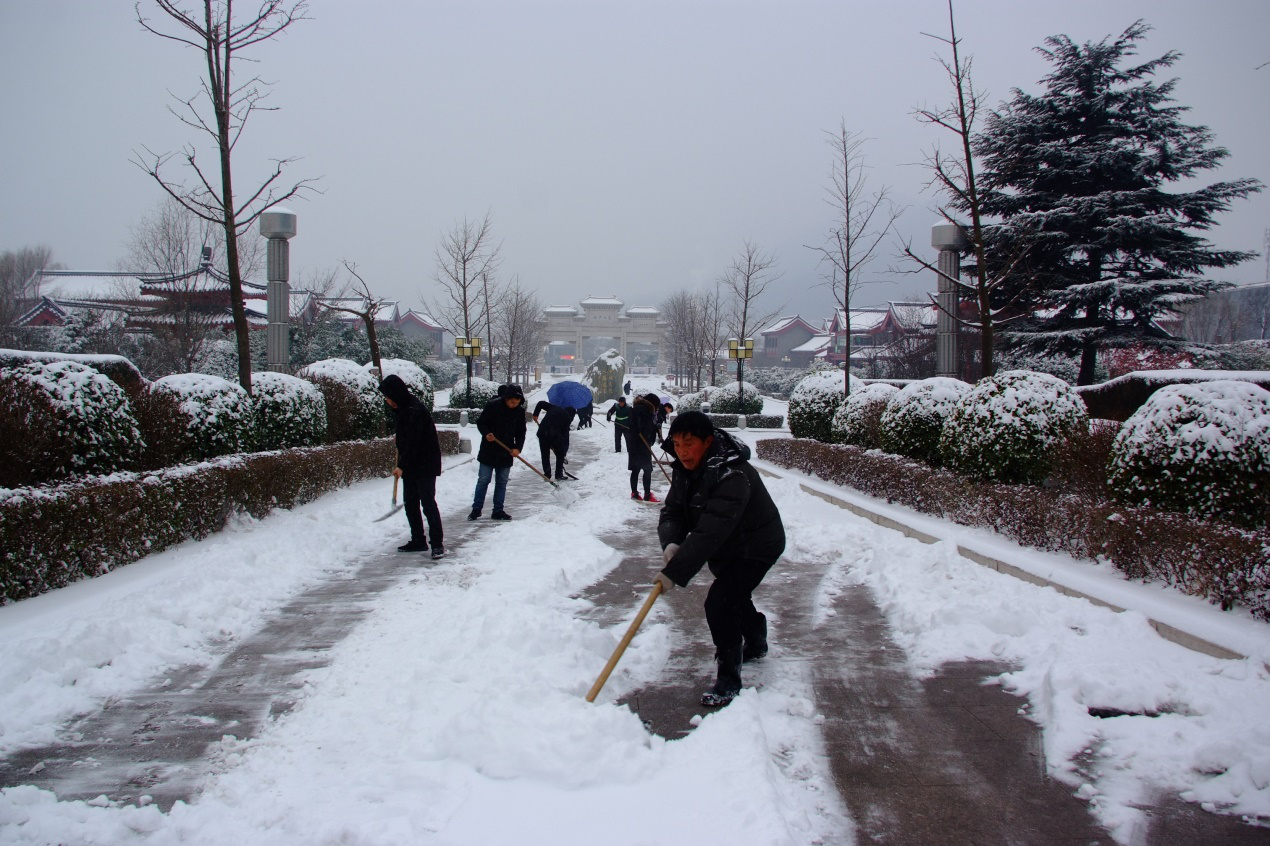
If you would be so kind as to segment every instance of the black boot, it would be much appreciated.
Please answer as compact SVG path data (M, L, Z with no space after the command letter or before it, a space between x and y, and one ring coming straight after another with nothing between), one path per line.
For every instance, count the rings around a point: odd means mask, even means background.
M768 653L767 632L767 619L762 613L758 613L756 618L744 635L743 661L748 662L763 658Z
M718 668L716 684L701 697L701 704L710 707L721 707L730 703L741 690L741 676L742 650L738 646L716 652L716 659Z

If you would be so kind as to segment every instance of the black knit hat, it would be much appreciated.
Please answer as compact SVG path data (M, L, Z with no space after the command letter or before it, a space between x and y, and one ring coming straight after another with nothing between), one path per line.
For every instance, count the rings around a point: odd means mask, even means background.
M520 385L516 384L499 385L498 393L499 398L508 399L515 398L524 401L524 394Z
M379 391L399 406L407 405L412 395L404 381L397 374L390 374L379 383Z

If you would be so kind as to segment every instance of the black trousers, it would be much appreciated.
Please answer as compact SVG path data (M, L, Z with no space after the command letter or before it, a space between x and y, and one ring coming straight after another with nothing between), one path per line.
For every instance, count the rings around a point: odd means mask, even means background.
M622 445L626 429L622 424L618 424L615 420L614 425L614 434L615 452L622 452Z
M774 564L776 559L742 559L728 564L720 570L709 590L704 605L707 621L716 650L741 649L743 637L756 629L765 618L755 607L752 600L752 594Z
M428 525L428 541L433 548L443 548L443 530L440 512L435 499L436 477L426 474L420 477L403 476L403 503L411 533L411 542L422 543L424 538L423 522L425 515Z
M567 442L563 445L557 443L553 444L539 438L542 463L544 473L548 478L552 478L552 468L551 455L554 451L556 458L556 465L555 478L559 479L564 478L564 461L568 448Z

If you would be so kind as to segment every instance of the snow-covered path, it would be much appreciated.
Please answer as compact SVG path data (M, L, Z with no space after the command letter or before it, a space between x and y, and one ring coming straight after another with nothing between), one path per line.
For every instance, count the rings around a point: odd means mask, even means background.
M611 435L600 423L574 440L598 443L595 460L578 470L577 500L564 504L521 466L507 507L519 519L502 526L482 521L453 555L436 564L387 552L405 536L404 521L372 524L388 505L384 482L368 483L131 565L100 579L0 610L0 753L51 742L66 719L135 692L175 667L215 664L258 631L291 599L321 582L345 579L379 557L405 572L372 600L367 615L329 651L328 663L301 672L293 703L244 739L227 729L215 744L196 799L165 811L139 800L64 801L32 785L0 791L0 841L18 843L550 843L849 842L852 834L822 757L818 716L805 677L779 671L674 743L649 734L634 713L614 702L683 668L671 660L681 628L701 622L655 611L594 706L582 698L625 626L603 626L583 591L617 568L622 553L601 538L615 534L641 544L649 509L627 500L624 457L606 451ZM866 523L801 492L792 479L770 484L789 526L791 560L818 562L824 576L803 588L816 601L813 624L832 627L842 595L866 586L880 602L912 672L920 677L962 659L999 661L1020 668L1002 681L1027 699L1030 717L1045 726L1046 759L1123 843L1131 840L1142 815L1132 806L1162 787L1242 812L1270 816L1270 680L1262 660L1219 661L1161 641L1139 615L1112 612L984 570L959 558L944 544L925 546ZM468 463L446 471L437 489L451 536L458 539L476 471ZM1102 719L1089 715L1094 707L1161 715ZM641 596L614 615L627 620Z

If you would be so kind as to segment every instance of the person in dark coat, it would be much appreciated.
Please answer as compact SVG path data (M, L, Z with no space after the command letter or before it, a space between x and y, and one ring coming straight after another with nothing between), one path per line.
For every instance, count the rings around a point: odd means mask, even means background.
M741 688L741 663L763 657L768 651L766 617L754 607L752 594L785 549L785 533L781 517L758 472L749 464L750 448L727 433L713 426L708 416L695 410L680 414L670 426L669 437L673 471L672 482L660 515L658 530L665 565L655 580L666 590L685 585L707 564L715 578L704 604L707 623L716 648L717 682L700 700L707 706L723 706L732 700Z
M607 419L614 423L614 432L615 452L622 452L621 446L629 429L631 411L625 396L620 396L615 403L607 412Z
M544 473L548 478L552 478L551 456L553 452L556 457L556 466L554 478L561 481L566 480L564 465L569 446L569 431L576 412L570 407L554 405L544 399L536 405L532 417L539 424L537 434L540 445Z
M491 520L512 520L511 516L504 510L506 487L513 462L523 447L526 434L526 421L523 407L524 397L522 388L515 384L499 385L497 397L486 404L477 421L477 429L483 437L477 454L478 476L472 507L467 519L474 520L481 516L487 489L492 475L495 482Z
M628 458L628 469L630 473L631 499L640 499L638 488L639 477L642 472L644 493L642 499L649 502L659 501L651 490L651 479L653 459L651 448L654 442L658 440L657 417L658 400L654 394L637 398L632 405L627 436Z
M577 409L578 429L592 427L593 406L588 405L581 408Z
M435 498L436 480L442 472L441 452L436 427L430 412L411 392L403 380L394 373L381 380L379 389L394 413L397 462L392 475L402 480L404 508L411 533L410 541L397 549L408 552L428 550L430 541L433 559L439 559L445 554L441 516ZM425 541L423 527L424 516L427 520L428 536Z

